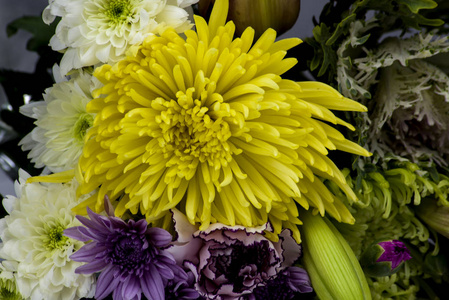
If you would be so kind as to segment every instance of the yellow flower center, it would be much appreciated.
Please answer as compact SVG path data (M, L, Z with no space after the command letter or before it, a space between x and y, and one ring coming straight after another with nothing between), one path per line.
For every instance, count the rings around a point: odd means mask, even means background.
M185 174L189 177L193 176L198 162L202 163L207 162L211 166L220 166L229 162L232 158L232 151L230 151L228 143L226 142L231 135L228 124L221 117L232 113L228 105L216 102L213 108L210 109L202 104L201 100L195 99L193 97L194 88L189 88L185 93L180 90L177 94L177 101L172 100L168 101L158 97L151 106L158 107L160 114L154 119L159 126L160 131L153 134L155 138L157 138L160 149L164 155L169 157L174 154L165 166L169 167L175 165L179 167L178 175Z

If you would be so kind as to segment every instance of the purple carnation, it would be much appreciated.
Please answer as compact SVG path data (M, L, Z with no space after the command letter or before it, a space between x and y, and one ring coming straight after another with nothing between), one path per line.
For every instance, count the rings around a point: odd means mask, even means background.
M178 236L175 247L168 249L174 256L178 263L190 268L196 279L195 287L201 296L210 299L239 299L251 294L259 287L264 286L284 270L292 265L300 257L300 247L293 239L289 230L284 230L279 237L279 242L273 242L264 237L264 231L271 229L269 224L255 228L249 228L241 226L228 226L218 223L213 224L203 231L199 231L196 227L189 224L185 216L177 210L173 210L175 225ZM294 279L291 283L299 289L305 282Z
M377 260L377 262L391 262L391 268L392 270L399 266L402 262L408 260L412 258L409 250L404 243L398 240L391 240L378 243L383 249L385 251L381 255Z
M275 300L286 300L293 299L299 293L308 293L313 291L309 277L306 271L301 268L293 266L285 269L276 277L266 282L265 285L259 286L254 290L252 294L246 295L242 300L260 300L264 299Z
M136 221L132 220L126 222L119 218L112 216L103 216L95 213L87 208L90 219L77 215L78 220L87 227L80 226L66 229L64 235L85 242L90 241L70 257L75 261L88 263L76 269L76 273L87 274L101 272L98 278L95 297L97 300L104 299L112 292L113 299L136 299L140 300L142 292L147 299L165 299L165 286L176 293L187 293L189 297L195 294L186 288L188 276L182 268L177 265L172 255L166 250L170 245L172 238L171 234L161 228L149 227L144 219Z
M200 296L194 287L195 279L193 273L189 271L190 272L179 274L175 274L175 278L172 280L170 280L165 288L165 300L178 300L182 299L184 300L195 299L199 299Z

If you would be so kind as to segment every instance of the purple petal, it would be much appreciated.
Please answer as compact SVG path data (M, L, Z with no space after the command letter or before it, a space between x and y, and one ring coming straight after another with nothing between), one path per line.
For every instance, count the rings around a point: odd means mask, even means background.
M385 250L377 260L379 262L387 261L391 262L391 268L392 270L398 267L403 261L408 260L412 258L409 249L405 245L405 244L398 240L392 240L388 241L382 242L377 243Z
M103 217L101 220L102 223L104 227L108 228L110 230L114 231L119 230L123 230L129 228L129 225L123 220L117 217L111 217L107 218Z
M103 299L109 295L120 283L119 278L114 277L114 273L112 269L107 269L101 273L97 281L96 291L95 295L95 299L99 300Z
M117 228L123 228L127 227L127 224L122 219L115 217L108 217L95 213L88 207L87 208L88 215L90 218L90 222L84 220L85 223L81 222L88 227L93 229L102 230L106 229L113 230ZM79 216L76 217L79 219Z
M89 209L88 212L88 214L90 218L94 225L88 227L90 227L94 229L104 230L104 228L111 229L115 226L112 226L111 224L112 220L117 219L114 217L108 217L100 215L95 213Z
M70 238L74 239L84 242L91 240L85 236L81 231L80 233L80 228L84 228L85 227L78 226L77 227L73 227L65 229L63 233L66 236Z
M83 216L77 215L76 218L85 226L89 228L93 228L97 227L96 223L91 220L88 218Z
M189 275L181 267L177 265L174 265L172 269L175 275L175 279L176 281L180 281L187 282L189 279L189 277L192 281L193 283L193 275L190 271L189 274ZM190 277L188 276L190 275Z
M287 268L285 273L288 278L288 282L291 289L296 292L305 293L312 292L313 290L310 279L307 272L304 269L294 266L292 267Z
M174 271L173 273L173 268L170 268L169 265L164 264L160 263L156 263L155 265L161 277L166 280L170 280L174 278L175 276ZM173 267L177 266L175 265L171 266Z
M123 295L123 288L124 288L122 284L119 284L115 290L113 291L112 295L112 299L115 300L140 300L141 298L141 292L137 293L134 297L130 298L125 298L121 295Z
M125 299L132 299L137 296L136 295L141 294L141 291L139 279L135 277L131 276L129 276L121 285L122 290L121 292L121 296Z
M82 234L87 238L91 239L89 240L101 241L105 239L105 232L97 229L95 228L91 228L81 227L80 225L79 232Z
M114 208L111 202L110 201L109 197L106 195L105 194L104 201L104 209L108 216L113 217L115 216L114 212Z
M145 219L141 219L136 222L135 223L132 227L139 235L142 235L146 233L148 228L148 224ZM130 222L132 221L134 220L130 220Z
M104 261L102 260L97 260L86 264L79 267L75 270L75 273L80 274L90 274L94 273L99 272L109 265Z
M155 266L150 265L150 269L140 278L140 282L142 290L144 294L148 300L164 300L165 296L164 287L162 279L159 274Z
M87 244L82 247L69 257L71 259L78 262L89 262L93 260L99 251L97 244L97 242L94 242Z
M115 300L123 300L127 298L123 298L122 294L123 286L122 284L118 284L118 286L113 290L112 295L112 299ZM108 297L109 299L111 298L109 297ZM131 298L130 300L132 300Z
M172 242L172 237L170 233L165 230L161 228L153 227L149 227L147 230L147 234L150 239L152 244L157 247L165 247L170 244L171 240Z
M192 299L198 299L200 296L198 292L195 289L191 288L184 288L179 294L179 299L183 299L187 300Z
M172 254L166 251L162 251L158 254L157 259L157 260L163 262L164 264L171 265L175 265L176 263L176 262L173 257Z

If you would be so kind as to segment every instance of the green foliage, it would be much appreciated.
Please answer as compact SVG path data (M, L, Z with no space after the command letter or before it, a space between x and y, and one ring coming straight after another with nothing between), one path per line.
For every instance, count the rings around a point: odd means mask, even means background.
M436 7L437 5L437 3L431 0L401 0L397 2L404 4L407 6L411 12L417 14L420 9L432 9Z
M352 203L334 184L326 182L330 189L346 204L356 220L354 225L339 223L334 222L358 257L373 244L383 240L398 239L405 243L411 252L412 260L405 262L404 267L395 274L383 277L375 277L367 276L372 293L373 299L414 299L424 297L421 299L437 299L432 296L443 296L445 291L429 287L438 284L446 285L449 281L449 275L444 254L447 253L447 244L448 240L428 229L425 223L414 212L419 209L423 199L432 199L442 205L449 206L449 178L447 173L440 173L432 168L424 169L415 164L408 162L395 162L388 165L386 169L378 167L366 168L364 174L355 179L350 176L349 170L344 170L348 182L354 189L359 200Z
M316 76L320 77L327 76L324 80L331 84L335 84L335 79L337 64L337 51L341 42L349 36L349 29L352 23L357 20L364 22L368 16L373 15L373 18L379 20L379 26L371 29L359 40L359 45L367 43L372 44L378 42L383 35L398 29L406 32L412 29L419 29L424 26L429 26L431 27L443 25L443 21L439 19L430 19L421 14L423 10L434 9L439 4L432 0L372 0L346 1L331 0L324 8L317 26L313 29L313 38L307 38L305 41L314 48L315 54L310 63L310 68Z
M447 36L437 36L434 31L415 34L407 38L389 37L378 44L363 49L363 52L351 53L354 48L361 47L359 42L371 28L380 26L378 20L363 22L358 20L351 25L348 36L341 44L337 51L337 72L336 76L340 91L344 96L349 97L367 106L370 114L353 114L357 130L353 139L357 137L374 155L368 160L376 164L381 160L385 161L393 159L400 160L407 158L427 165L431 162L437 162L440 167L445 166L449 153L447 129L449 122L447 118L449 111L449 76L443 69L449 70L446 66L449 53L449 41Z

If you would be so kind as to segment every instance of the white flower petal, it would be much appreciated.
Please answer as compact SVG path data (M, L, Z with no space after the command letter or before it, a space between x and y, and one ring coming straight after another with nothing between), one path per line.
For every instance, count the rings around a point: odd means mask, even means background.
M111 49L111 45L109 44L110 45L105 45L101 47L98 48L100 49L96 52L96 56L100 61L104 62L108 60L110 51Z
M28 155L31 160L38 168L46 166L53 172L63 171L73 168L79 157L82 151L82 147L84 143L83 138L86 131L93 121L94 115L86 113L86 105L92 98L91 91L100 85L99 81L87 73L82 72L76 73L76 71L68 82L61 79L52 87L46 90L44 97L44 101L34 102L21 107L21 112L36 119L36 127L20 141L23 151L31 150ZM55 73L59 74L56 68Z
M22 197L13 199L18 203L11 215L7 216L0 221L0 237L2 241L0 249L0 257L6 260L1 263L6 267L16 270L17 289L25 299L76 299L93 296L95 277L76 274L74 270L82 264L68 259L74 250L79 249L84 243L59 235L65 228L81 225L70 210L80 202L76 198L76 192L77 184L75 180L66 184L52 183L48 184L32 183L25 183L22 179L20 184Z
M165 26L177 28L178 27L184 27L186 22L188 22L188 17L189 15L185 10L175 6L167 5L164 9L164 10L159 13L156 19L158 23L163 23Z
M48 5L44 10L42 14L42 18L45 24L50 24L54 21L56 17L51 11L50 7Z
M43 15L45 22L50 23L57 17L62 17L57 27L56 32L50 41L51 48L57 51L66 49L61 64L61 71L63 75L67 74L70 70L102 63L112 64L122 58L129 47L142 42L144 38L150 34L158 33L164 28L171 26L178 32L182 32L192 26L188 18L189 14L184 8L190 9L190 5L199 1L197 0L170 0L168 6L166 0L135 0L121 1L113 0L109 1L103 0L55 0L50 2ZM163 24L158 25L160 19Z

